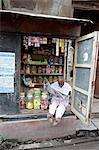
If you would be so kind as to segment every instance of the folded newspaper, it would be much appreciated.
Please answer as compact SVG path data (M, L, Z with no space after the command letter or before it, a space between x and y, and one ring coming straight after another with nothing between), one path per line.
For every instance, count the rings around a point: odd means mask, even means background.
M52 95L56 95L64 99L65 97L66 99L67 95L60 91L56 88L51 86L51 85L48 81L47 84L46 84L48 92L52 94Z

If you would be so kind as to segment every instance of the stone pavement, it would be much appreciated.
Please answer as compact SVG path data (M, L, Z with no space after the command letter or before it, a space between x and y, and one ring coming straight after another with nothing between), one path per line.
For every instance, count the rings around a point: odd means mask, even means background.
M63 118L61 123L58 125L54 127L50 124L46 118L44 119L35 119L27 120L15 121L11 121L1 122L0 125L0 134L3 138L8 139L16 139L20 141L24 141L33 140L33 141L38 140L42 140L51 139L55 138L69 136L69 135L73 135L77 132L75 131L84 130L95 130L99 129L99 119L93 119L89 125L88 126L81 123L81 121L74 116L72 114L71 116L65 117Z

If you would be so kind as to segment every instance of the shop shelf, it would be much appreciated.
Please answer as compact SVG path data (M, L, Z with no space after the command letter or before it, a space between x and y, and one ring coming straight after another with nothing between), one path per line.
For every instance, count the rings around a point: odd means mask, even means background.
M56 64L58 63L52 64L37 64L27 63L23 63L21 64L27 65L40 66L44 66L48 65L53 66L63 66L65 64Z
M35 74L24 74L24 75L27 75L27 76L29 75L29 76L35 76L36 74L37 76L62 76L63 75L63 73L50 73L50 74L47 74L45 73L44 75L43 73L35 73ZM23 74L23 73L22 73Z

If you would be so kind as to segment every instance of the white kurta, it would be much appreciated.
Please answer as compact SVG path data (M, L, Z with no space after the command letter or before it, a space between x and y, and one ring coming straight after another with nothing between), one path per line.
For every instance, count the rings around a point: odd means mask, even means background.
M61 88L58 83L59 82L54 82L56 83L51 84L51 89L55 90L55 91L60 93L64 95L62 96L53 96L51 101L51 105L49 107L49 113L53 115L54 115L56 111L56 113L55 118L58 119L56 118L61 118L63 115L65 111L65 109L69 102L69 96L68 95L71 90L72 93L72 89L70 85L69 84L65 82L63 86Z

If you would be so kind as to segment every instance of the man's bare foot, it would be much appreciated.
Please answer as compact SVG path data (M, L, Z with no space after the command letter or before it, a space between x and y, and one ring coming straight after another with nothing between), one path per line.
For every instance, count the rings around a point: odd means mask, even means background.
M56 119L53 123L53 126L55 126L59 124L61 122L61 118Z
M54 119L52 114L48 113L47 116L49 122L52 123L53 123Z

